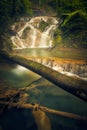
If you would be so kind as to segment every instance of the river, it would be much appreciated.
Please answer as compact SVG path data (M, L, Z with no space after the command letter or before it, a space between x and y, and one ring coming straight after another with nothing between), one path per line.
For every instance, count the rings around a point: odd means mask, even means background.
M17 89L31 85L36 87L27 91L28 96L27 103L37 103L43 106L45 106L52 109L78 114L82 116L87 116L87 103L74 96L67 92L61 89L40 76L30 71L23 67L12 63L7 61L2 61L0 64L0 88L1 92L0 93L3 91L7 91L9 89ZM0 129L3 130L19 130L17 129L25 130L23 129L27 130L31 129L32 130L37 130L37 127L35 123L34 118L31 112L31 110L19 109L17 109L13 108L13 109L6 111L3 113L3 117L1 114L0 123ZM87 128L87 126L85 121L80 121L72 119L67 118L53 114L51 114L47 113L51 123L52 130L83 130L81 129L86 130Z
M73 66L71 64L71 60L68 67L67 65L63 62L63 59L60 63L58 59L58 63L55 63L56 59L52 59L51 64L49 59L45 60L43 59L46 58L52 57L56 58L72 59L76 60L79 59L79 60L86 59L86 55L84 52L81 54L80 50L77 54L77 50L72 52L71 54L71 49L68 54L67 51L62 51L57 48L51 49L54 47L53 42L53 36L55 31L58 27L59 26L59 22L57 18L55 17L41 16L37 17L34 17L30 19L26 22L24 18L21 19L12 26L13 36L11 36L11 40L13 44L13 52L18 55L21 55L27 58L33 58L32 60L38 61L36 60L38 60L49 67L54 67L52 68L58 69L58 65L61 69L61 63L63 64L64 63L63 70L64 72L64 69L70 71L75 72L75 74L79 73L79 76L84 76L84 78L87 78L87 64L81 61L82 65L78 66L77 60ZM0 96L4 97L10 90L10 95L12 91L21 89L22 88L31 87L33 88L27 90L26 94L27 96L27 100L23 102L26 103L24 104L29 103L34 104L36 103L42 106L48 107L48 108L66 112L68 112L76 114L87 117L87 103L84 101L61 89L57 86L51 83L47 80L40 76L21 66L17 64L12 64L14 63L1 59L0 60ZM18 109L14 107L13 108L5 109L7 108L1 105L0 108L3 108L4 112L0 114L0 130L37 130L37 126L31 109L18 108ZM50 120L51 129L54 130L87 130L87 121L78 120L64 117L46 112L45 113ZM7 95L6 101L10 100L11 104L13 100L9 99L9 95ZM81 68L81 71L77 71L79 67ZM71 69L74 67L72 66L77 67L77 69ZM21 98L21 96L19 96L19 101ZM15 98L14 102L16 102L16 98L14 97ZM40 56L40 59L36 58ZM86 69L86 74L85 72Z

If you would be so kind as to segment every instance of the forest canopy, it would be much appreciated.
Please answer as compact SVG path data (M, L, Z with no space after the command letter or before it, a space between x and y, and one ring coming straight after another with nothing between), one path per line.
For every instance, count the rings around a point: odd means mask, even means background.
M3 36L6 31L7 31L8 34L8 29L11 24L18 18L23 16L27 16L31 17L34 16L34 11L35 9L43 12L44 11L46 12L45 16L47 13L46 11L46 10L57 14L55 15L62 20L60 21L62 21L60 25L56 31L54 37L54 44L57 45L63 46L80 47L87 47L87 10L87 1L85 0L1 0L0 3L0 38L3 39ZM4 46L2 44L2 42L4 40L1 40L0 47Z

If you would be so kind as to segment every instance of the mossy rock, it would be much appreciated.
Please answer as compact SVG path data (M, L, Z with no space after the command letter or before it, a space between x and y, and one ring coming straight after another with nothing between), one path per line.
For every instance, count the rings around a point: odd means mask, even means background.
M44 31L49 24L47 22L43 21L41 21L39 28L42 32Z

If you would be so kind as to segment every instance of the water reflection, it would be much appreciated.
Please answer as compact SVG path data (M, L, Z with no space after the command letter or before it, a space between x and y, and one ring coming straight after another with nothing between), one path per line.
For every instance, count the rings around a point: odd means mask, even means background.
M84 116L87 116L87 103L81 100L65 91L52 84L45 79L41 78L36 74L19 65L14 65L6 62L2 64L0 64L0 82L2 82L5 80L9 85L9 89L12 88L14 88L15 85L18 90L18 88L26 86L32 83L31 85L35 87L34 88L30 90L26 91L29 96L28 100L26 101L29 103L38 103L49 108L63 111L70 112ZM37 127L31 110L19 109L12 109L10 110L9 110L4 113L3 112L3 116L0 116L0 128L3 130L20 130L18 129L25 130L37 130ZM76 120L62 117L57 115L47 113L47 115L49 118L51 122L51 124L52 130L86 130L87 128L86 122ZM3 88L4 90L4 85ZM40 80L37 80L38 79ZM36 82L33 82L34 81Z
M30 71L24 67L20 66L21 65L16 65L14 69L12 69L12 73L13 73L20 76L23 74L27 73L27 75Z
M5 61L5 62L0 64L0 83L4 82L2 83L6 85L5 86L7 85L9 88L9 86L13 87L17 87L15 88L20 87L24 87L28 85L34 81L40 78L40 76L25 68L19 65L14 64L16 65L12 64L14 63L9 63Z

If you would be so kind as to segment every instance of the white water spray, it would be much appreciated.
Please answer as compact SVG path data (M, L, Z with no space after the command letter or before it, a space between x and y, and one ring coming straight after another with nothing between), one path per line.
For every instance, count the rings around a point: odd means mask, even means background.
M12 36L11 38L13 45L14 43L15 48L22 48L20 49L25 48L42 48L46 47L44 48L52 47L53 36L58 24L58 21L55 19L57 18L44 16L40 16L38 17L33 18L28 22L26 22L24 26L18 31L17 32L16 36ZM40 29L41 20L42 21L43 21L47 23L48 24L43 31L43 33ZM15 31L15 27L14 25L14 29Z

